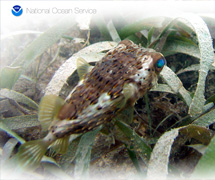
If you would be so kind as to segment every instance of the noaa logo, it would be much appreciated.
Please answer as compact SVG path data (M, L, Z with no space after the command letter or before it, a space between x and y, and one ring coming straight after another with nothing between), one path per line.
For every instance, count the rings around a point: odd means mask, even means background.
M13 15L15 16L19 16L23 13L23 9L20 7L22 6L16 5L12 7L14 8L12 9L11 10Z

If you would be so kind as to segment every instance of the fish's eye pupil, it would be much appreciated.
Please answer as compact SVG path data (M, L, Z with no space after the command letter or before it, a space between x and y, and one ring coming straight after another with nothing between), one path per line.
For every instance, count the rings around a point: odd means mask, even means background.
M163 59L159 59L157 62L157 68L162 68L165 64L165 60Z

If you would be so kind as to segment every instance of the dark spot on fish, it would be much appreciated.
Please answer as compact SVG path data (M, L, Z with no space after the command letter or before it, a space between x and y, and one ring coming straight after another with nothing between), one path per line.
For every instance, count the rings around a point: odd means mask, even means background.
M98 105L97 110L101 110L102 108L103 107L99 106Z
M117 63L118 61L119 60L115 59L114 58L113 63Z
M142 66L140 66L136 68L139 70L142 69Z
M110 95L111 99L113 99L113 93L109 92L108 94Z
M105 84L108 84L110 81L111 80L107 80Z
M72 119L77 119L78 117L79 116L75 115L70 118Z
M93 75L98 76L98 74L95 70L95 74Z
M92 100L90 104L96 104L98 101L98 99L93 99L95 100Z

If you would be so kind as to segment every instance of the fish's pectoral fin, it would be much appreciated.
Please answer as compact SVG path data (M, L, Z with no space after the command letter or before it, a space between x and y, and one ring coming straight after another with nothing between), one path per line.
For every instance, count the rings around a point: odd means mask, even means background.
M25 143L21 145L18 152L15 156L17 164L18 169L28 169L32 170L38 167L42 158L45 153L47 149L49 144L46 141L42 140L33 140L35 141L30 141Z
M127 107L120 112L115 118L117 120L121 120L127 124L131 124L133 121L134 107L135 106L131 106L131 105Z
M68 148L69 144L69 137L71 136L65 136L67 137L60 138L58 139L49 146L54 152L55 150L55 153L64 154L65 154Z
M46 95L48 96L44 96L41 101L39 106L39 110L38 114L39 120L41 124L43 130L48 130L48 128L50 124L58 114L60 110L64 104L65 103L63 99L58 96L54 95Z
M90 69L91 70L93 66L92 66L82 58L80 56L77 60L77 70L80 80L84 78L84 75L88 73L89 71L90 73Z
M126 104L128 100L134 96L135 92L137 89L134 84L130 83L125 83L127 84L124 84L123 88L122 93L124 96L124 98L120 98L116 99L116 101L115 105L117 108L121 108L125 107Z
M125 84L124 84L122 93L123 93L124 96L127 100L131 98L135 93L135 92L137 89L133 83L127 83Z
M116 101L114 104L115 107L120 109L124 107L126 104L126 100L124 97L123 99Z
M128 99L132 98L132 97L134 94L136 90L135 86L131 83L128 84L127 82L126 84L124 84L123 88L122 93L124 96L125 97L121 100L117 102L116 101L116 106L119 108L121 108L125 106L128 100Z

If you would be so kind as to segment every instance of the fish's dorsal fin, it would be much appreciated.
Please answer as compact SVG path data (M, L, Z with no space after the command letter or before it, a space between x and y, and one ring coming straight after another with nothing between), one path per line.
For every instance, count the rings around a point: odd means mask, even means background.
M90 73L90 69L91 70L93 66L92 66L82 58L80 56L77 60L77 70L80 80L84 78L84 75L88 73L89 71Z
M66 136L62 138L60 138L55 141L49 146L54 152L54 153L65 154L67 151L69 144L69 137L71 136Z
M41 123L42 129L46 131L50 125L53 120L56 119L57 116L60 110L64 104L65 103L63 99L58 96L54 95L47 95L42 98L39 106L39 110L38 115L40 123Z

